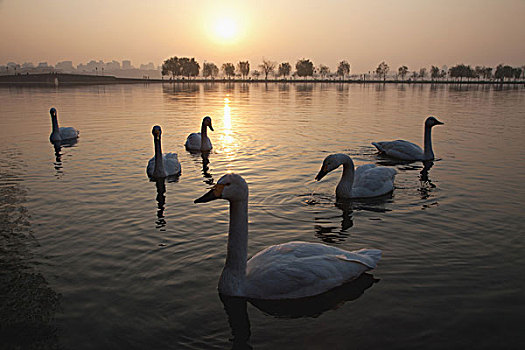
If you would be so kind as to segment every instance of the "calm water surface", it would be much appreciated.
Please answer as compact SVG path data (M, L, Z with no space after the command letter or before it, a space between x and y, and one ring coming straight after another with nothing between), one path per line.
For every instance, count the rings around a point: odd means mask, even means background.
M0 153L2 305L0 332L9 346L40 344L67 349L226 348L247 343L257 349L494 348L524 348L525 282L524 226L525 166L522 144L525 131L525 89L519 88L386 85L243 85L189 85L129 85L45 88L1 88ZM240 300L221 300L216 287L225 257L229 209L226 200L197 205L192 203L228 170L242 174L250 185L250 256L269 245L295 240L322 242L350 250L366 247L383 249L383 257L377 269L332 294L303 305L256 305ZM351 155L357 165L373 162L398 169L394 195L378 200L336 206L334 193L341 171L335 171L317 184L313 180L325 156L341 152ZM422 163L392 164L378 158L370 142L401 138L422 144L424 120L430 114L446 123L433 129L434 152L439 159L422 179ZM177 152L183 168L180 179L163 184L149 181L144 171L154 149L151 129L156 123L163 127L163 151ZM183 145L188 133L198 131L204 115L212 115L215 131L209 135L215 147L208 160L185 151ZM78 144L55 150L49 142L51 106L57 107L60 125L77 127L81 132Z

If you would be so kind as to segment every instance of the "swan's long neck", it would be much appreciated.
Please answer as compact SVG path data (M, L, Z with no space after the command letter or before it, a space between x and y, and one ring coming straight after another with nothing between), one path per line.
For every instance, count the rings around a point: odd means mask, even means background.
M248 199L240 201L230 201L230 214L229 231L227 247L227 253L225 265L220 278L219 285L219 291L227 295L238 296L242 296L244 291L244 286L246 273L247 259L248 227Z
M431 134L432 127L430 126L425 125L424 136L424 160L430 160L434 159L434 155L432 147Z
M155 154L155 165L153 175L156 177L164 177L165 175L164 165L162 153L161 142L161 137L159 136L158 138L154 138Z
M51 141L57 141L61 140L59 127L58 123L58 119L56 115L51 115L52 124L52 128Z
M343 167L343 172L339 183L336 188L336 196L344 198L352 198L352 190L354 179L354 164L351 158L345 155L340 155L339 159Z
M207 126L204 124L204 120L201 126L201 149L204 149L205 147L206 142L207 138Z

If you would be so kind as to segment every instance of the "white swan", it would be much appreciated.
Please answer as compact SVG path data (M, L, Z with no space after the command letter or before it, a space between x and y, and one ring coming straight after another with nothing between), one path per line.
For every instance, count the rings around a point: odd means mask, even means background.
M258 299L292 299L312 296L320 294L358 277L365 271L375 268L381 256L381 251L374 249L364 249L352 252L318 243L292 242L271 246L254 255L251 259L247 261L248 223L248 186L243 178L236 174L228 174L223 176L209 192L194 201L199 204L220 198L227 199L230 203L230 219L226 261L219 282L218 287L220 294Z
M343 167L342 176L336 188L336 194L337 198L345 199L354 198L367 198L380 196L394 191L394 179L397 172L395 169L383 167L377 167L373 164L366 164L359 167L354 171L354 164L352 160L348 155L342 154L333 154L328 156L324 159L323 164L319 172L315 178L319 182L325 175L339 167L342 163Z
M155 155L149 160L146 171L148 176L152 178L161 178L178 175L181 173L181 165L178 160L177 153L162 153L161 144L161 136L162 132L161 127L157 125L153 127L152 132L154 140Z
M207 134L207 127L209 127L211 131L215 131L212 126L212 122L211 117L207 116L203 118L201 129L201 133L191 133L188 137L185 144L186 149L193 151L197 151L206 152L212 150L212 144Z
M75 139L79 137L79 131L72 127L59 127L58 125L57 112L55 108L50 108L50 112L52 123L52 132L50 136L50 141L54 143L54 142L58 142L62 141Z
M379 152L393 158L409 161L426 160L434 160L434 154L432 149L431 132L432 126L445 124L432 116L431 116L426 119L424 129L424 151L416 144L403 140L376 142L371 143L377 148Z

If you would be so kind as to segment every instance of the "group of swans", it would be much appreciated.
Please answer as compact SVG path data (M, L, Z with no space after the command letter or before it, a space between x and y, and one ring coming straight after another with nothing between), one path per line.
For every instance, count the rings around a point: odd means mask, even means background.
M348 251L319 243L312 243L295 241L271 246L257 253L251 258L247 260L248 228L248 185L240 175L232 173L223 176L211 190L193 202L198 203L205 203L219 198L229 200L230 218L226 260L218 284L219 293L229 296L268 300L283 300L304 298L319 295L357 278L365 272L375 268L382 255L381 249L363 249L355 251ZM315 179L320 180L328 173L343 165L343 175L336 189L336 196L342 198L365 198L379 196L393 191L393 183L396 171L389 168L377 167L373 164L367 164L354 169L353 161L349 156L342 154L332 154L325 158L321 169ZM414 159L433 158L430 137L431 126L443 124L433 117L429 117L425 123L425 152L416 153L418 147L406 141L381 142L377 144L390 145L384 149L394 150L400 144L402 151L391 153L394 157L403 154L404 161L410 153Z
M349 251L319 243L313 243L296 241L270 246L247 260L248 228L248 202L249 192L247 182L237 173L223 175L210 191L193 202L203 203L218 199L228 200L230 207L230 217L226 261L218 283L218 289L221 294L229 296L268 300L282 300L304 298L321 294L357 278L365 272L375 268L382 255L381 249L365 249ZM354 170L354 163L347 154L333 154L326 157L320 170L315 179L319 181L330 172L343 165L342 177L336 188L336 197L344 199L377 197L393 191L396 170L367 163ZM436 125L444 124L432 116L425 121L424 152L415 144L402 140L372 143L382 153L403 160L430 160L434 158L431 143L431 128ZM147 175L153 178L160 178L180 174L181 168L176 153L162 153L161 142L162 127L155 125L152 130L154 141L155 155L150 160L147 167ZM203 119L200 133L193 133L188 136L185 146L189 150L208 152L213 148L207 134L208 127L213 131L211 118L207 116ZM50 111L52 117L53 129L50 139L55 141L78 137L78 131L72 128L59 128L55 108Z
M160 126L157 125L153 127L152 133L154 138L154 143L155 155L149 161L147 168L147 175L151 178L158 179L173 176L181 175L181 166L176 153L162 153L161 144L161 135L162 131ZM208 126L213 132L212 122L211 117L207 116L203 118L200 133L191 133L187 138L185 146L188 151L210 152L212 148L212 144L207 134L207 130Z

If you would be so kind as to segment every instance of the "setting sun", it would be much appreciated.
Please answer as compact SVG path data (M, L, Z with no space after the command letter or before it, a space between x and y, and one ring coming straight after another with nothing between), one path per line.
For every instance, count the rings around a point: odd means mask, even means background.
M231 41L236 39L238 31L237 24L233 19L229 18L223 18L225 17L219 19L215 22L213 27L214 35L219 39L225 41Z

